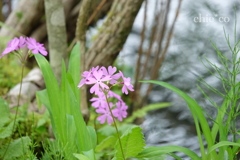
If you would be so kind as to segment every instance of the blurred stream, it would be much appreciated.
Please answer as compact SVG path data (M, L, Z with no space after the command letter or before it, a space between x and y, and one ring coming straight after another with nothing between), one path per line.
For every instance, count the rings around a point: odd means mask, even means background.
M234 16L234 5L237 5L237 15L239 15L239 11L240 2L236 0L229 1L219 0L221 1L213 0L184 0L181 9L180 15L175 26L174 33L166 58L162 67L159 72L161 76L159 80L166 82L180 89L196 100L199 105L203 107L207 115L212 117L216 117L216 108L208 101L197 87L197 85L201 86L211 99L219 105L223 99L199 83L198 79L203 78L207 83L223 92L221 81L208 72L208 70L203 64L209 67L206 63L205 58L217 66L222 67L210 42L210 38L217 45L219 50L227 57L232 57L224 37L223 26L229 36L233 40ZM147 146L158 146L175 145L185 147L200 155L199 145L192 116L184 100L174 93L159 86L155 86L149 98L149 103L169 102L173 102L174 105L165 109L150 112L145 118L146 119L141 126L146 137ZM137 52L140 41L140 36L143 20L144 7L143 6L135 21L132 34L128 37L127 42L122 50L118 59L119 64L125 66L130 66L134 69L137 57ZM148 24L152 24L153 18L153 11L155 0L149 0L148 11L147 15L149 20ZM197 18L206 17L204 18L212 17L214 22L205 22L195 21ZM175 12L177 1L172 1L171 8L170 18ZM175 153L185 160L191 159L182 153ZM227 22L221 22L219 17L224 17ZM174 159L168 155L167 160ZM238 17L238 24L240 21L239 16ZM134 73L129 73L130 77ZM239 39L240 34L236 35ZM211 119L208 123L212 124ZM144 86L142 92L145 92ZM146 44L144 47L148 47ZM152 27L149 25L148 28Z

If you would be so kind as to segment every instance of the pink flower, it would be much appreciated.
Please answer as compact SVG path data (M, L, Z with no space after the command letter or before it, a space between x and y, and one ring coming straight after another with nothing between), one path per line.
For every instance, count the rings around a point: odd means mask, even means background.
M45 48L45 47L42 46L44 45L37 42L36 41L34 38L27 38L27 46L29 50L32 50L32 53L35 54L39 53L45 56L48 54L48 53Z
M110 90L108 93L107 97L110 98L108 97L113 97L119 99L117 100L122 101L121 96L117 94Z
M101 107L102 108L107 107L106 97L105 96L103 92L99 92L98 97L94 97L91 99L89 100L93 102L92 105L92 106L96 108L100 108Z
M124 102L120 101L116 103L116 107L118 107L112 110L113 114L116 118L118 118L119 121L122 121L122 119L127 117L127 111L125 111L129 108L128 107Z
M86 85L86 83L88 80L88 78L93 78L93 72L98 70L99 66L95 67L93 67L89 70L91 71L84 71L82 75L82 77L85 77L85 79L82 79L79 84L78 86L79 88L83 86L85 83Z
M8 43L7 47L2 53L0 56L0 58L5 55L9 53L18 49L19 41L19 39L17 38L13 38L15 39L10 40Z
M77 87L79 87L79 88L83 86L86 82L86 79L81 79L81 80Z
M86 79L90 77L92 77L93 73L94 72L98 70L99 66L95 66L97 67L93 67L89 70L91 71L84 71L82 75L82 77L85 77Z
M17 49L20 49L25 47L26 45L26 41L25 37L20 36L19 39L19 43Z
M119 72L123 80L122 84L123 82L122 93L128 94L128 90L133 91L134 91L133 86L130 82L131 82L131 78L129 76L128 78L124 77L123 73L120 71Z
M109 106L107 106L103 108L101 107L97 109L96 110L97 113L104 114L102 115L101 115L96 119L101 122L99 123L101 124L105 123L106 120L110 126L111 125L113 121L113 119L111 115L111 113L108 107ZM113 105L114 104L110 103L110 107L111 109Z
M106 76L110 76L111 79L110 84L114 84L118 82L116 80L120 78L121 77L117 74L114 75L114 74L117 70L117 68L115 67L110 66L109 65L108 70L104 67L101 67L100 70L103 71L103 75Z
M93 74L93 78L91 78L91 77L87 79L89 80L84 83L89 84L95 84L91 87L90 92L90 93L94 93L95 91L95 94L98 94L100 91L99 85L101 88L101 90L108 89L110 88L105 84L101 81L107 81L111 80L110 76L106 76L102 78L103 73L101 72L103 71L94 71Z

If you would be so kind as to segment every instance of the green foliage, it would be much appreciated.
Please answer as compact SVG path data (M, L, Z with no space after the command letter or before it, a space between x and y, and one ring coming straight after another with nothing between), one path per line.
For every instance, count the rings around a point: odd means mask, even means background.
M164 82L156 81L143 81L145 82L157 84L169 89L173 91L183 98L187 103L190 110L193 116L198 136L198 138L200 145L201 152L203 157L206 158L205 151L203 146L203 142L201 132L199 126L199 122L203 132L203 133L208 144L208 148L212 147L214 144L214 142L211 135L210 128L206 119L203 113L204 113L202 108L198 105L196 101L180 90L173 86ZM212 152L213 156L215 156L216 152Z
M197 154L190 150L186 148L177 146L169 145L170 146L156 147L150 147L144 148L144 150L135 157L140 158L153 158L161 156L165 154L171 153L172 152L176 152L176 151L185 153L187 155L192 159L197 160L201 160L201 159Z
M103 150L107 149L108 150L111 146L112 148L112 144L115 144L117 140L117 137L115 136L108 136L108 137L102 140L101 143L96 146L95 151L96 152L103 152Z
M42 71L46 86L46 90L41 91L37 93L38 98L40 99L41 103L45 105L49 111L54 133L57 139L62 145L66 147L64 151L64 155L66 159L74 159L73 153L83 153L83 151L88 151L92 149L96 146L96 138L92 138L95 132L93 128L88 128L85 123L80 110L80 90L76 87L80 79L80 72L76 72L76 70L79 71L80 63L79 44L77 44L72 51L69 63L69 69L67 73L64 62L62 64L62 75L60 87L57 81L49 64L46 59L42 56L38 54L34 55Z
M122 136L120 139L121 139L122 146L121 147L119 142L118 140L115 146L115 150L116 150L114 158L116 158L116 160L123 160L125 156L125 160L127 158L136 156L137 154L143 150L143 148L145 145L144 137L142 133L141 132L142 129L140 127L136 126L129 128ZM122 148L124 156L122 155L121 148Z
M28 137L22 137L17 139L16 139L11 142L6 153L4 158L6 159L4 160L12 160L14 158L20 157L24 157L24 156L27 152L29 146L31 142L30 138ZM4 148L0 150L0 156L4 156L2 155L4 154L6 149L6 145L2 147Z
M64 152L66 148L66 147L61 145L61 143L57 140L50 141L48 140L44 143L43 144L44 152L42 157L41 160L65 160L64 156Z
M29 152L29 147L31 143L31 142L30 138L26 136L27 137L20 136L22 137L12 140L11 135L13 134L12 133L16 128L13 130L13 122L11 118L10 119L11 115L10 110L8 105L0 96L0 145L1 143L0 150L0 156L1 158L4 154L4 159L7 160L12 160L16 158L24 157L28 157L26 155L27 152ZM17 123L21 120L17 119ZM9 147L8 144L11 139L10 145L9 143ZM6 150L7 148L7 152Z
M17 57L11 54L7 55L9 56L4 56L4 57L0 59L0 95L4 95L13 87L18 83L20 82L21 72L21 67L19 67L19 63ZM26 68L24 72L24 76L25 75L29 72L29 69Z
M150 104L146 106L142 107L144 108L139 109L132 114L132 116L128 117L124 122L128 123L132 123L136 118L139 118L143 117L150 111L163 108L168 107L172 104L170 103L157 103L153 104Z

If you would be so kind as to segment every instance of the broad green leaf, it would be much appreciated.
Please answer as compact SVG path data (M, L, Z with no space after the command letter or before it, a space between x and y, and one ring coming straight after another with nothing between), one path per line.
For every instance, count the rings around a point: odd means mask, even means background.
M92 137L88 131L86 124L83 118L82 114L80 110L80 97L76 96L76 94L74 94L80 90L77 87L73 88L71 86L68 80L70 78L67 78L68 75L64 73L62 73L63 78L62 82L61 91L62 94L61 103L64 104L64 109L63 111L68 114L73 115L76 127L77 139L76 139L79 150L80 151L84 151L92 149L94 147L92 142L92 138L94 139L94 137ZM73 90L74 88L75 90L75 91Z
M16 139L10 143L10 144L4 158L7 160L10 160L21 156L25 154L26 154L26 153L31 142L30 138L28 137L23 137ZM1 149L0 152L1 157L4 154L6 147L5 145L4 149Z
M68 70L68 74L69 72L72 77L76 87L77 87L77 86L80 81L80 45L81 44L77 43L76 44L72 50L70 56Z
M100 144L96 146L95 150L96 152L100 152L109 147L113 147L111 146L116 143L117 139L115 136L108 136L107 138L102 141L101 142Z
M144 137L141 131L143 129L139 128L141 127L135 126L127 130L121 137L122 151L121 148L119 141L118 140L115 146L115 148L116 152L114 158L115 156L117 160L121 160L124 159L123 156L124 154L125 159L130 157L134 157L135 156L142 151L145 145ZM123 154L122 152L123 149Z
M14 122L12 122L6 127L5 127L0 130L0 139L3 139L11 136L13 129L13 126ZM15 127L14 127L15 130L17 128ZM18 123L14 124L17 125L17 124Z
M65 151L68 157L69 158L65 157L68 159L71 159L72 155L71 153L77 152L77 147L75 143L76 139L76 126L74 121L74 117L72 115L66 114L66 137L68 138L68 142L66 148L66 150Z
M83 151L83 154L87 157L92 160L93 160L97 159L95 158L95 154L93 149L92 149L88 151Z
M201 160L201 158L195 153L189 149L187 148L171 145L167 146L159 147L150 147L144 148L142 152L137 155L136 158L152 158L156 157L170 153L175 152L182 152L189 156L191 159L196 160Z
M216 149L224 146L236 146L240 147L240 143L236 143L227 141L222 141L218 143L213 146L209 149L208 154L209 154Z
M62 70L61 87L59 87L58 83L48 62L42 55L36 54L35 57L42 71L44 79L46 86L46 92L40 92L40 98L42 103L48 108L53 126L53 130L56 137L65 147L69 143L68 141L67 130L66 126L67 126L66 114L72 115L74 117L74 121L76 129L76 138L74 141L78 148L78 152L84 151L92 149L91 137L89 135L84 120L80 111L80 96L76 96L79 91L78 87L71 87L72 80L71 75L66 73L66 68L64 63L62 63ZM43 101L47 99L47 103ZM67 152L66 155L70 155Z
M200 131L200 128L198 123L200 123L203 133L208 145L208 149L214 145L214 143L209 126L207 121L203 113L204 113L202 108L198 105L196 101L183 92L177 88L167 83L159 81L155 81L152 80L148 81L141 81L144 83L151 83L160 85L173 91L183 98L187 103L190 110L193 116L195 124L197 130L198 136L199 141L202 155L203 158L207 158L205 156L205 152ZM215 150L212 154L212 158L216 158L217 156Z
M50 115L51 122L53 130L54 133L56 131L56 127L55 122L53 117L54 117L51 110L52 110L51 107L49 99L47 90L45 88L44 90L38 91L37 90L36 95L43 105L47 108Z
M4 101L0 96L0 128L5 125L5 122L6 124L9 120L9 117L10 111L9 107L6 101Z
M156 104L152 104L142 107L144 108L139 109L133 113L133 115L129 117L125 120L125 122L130 123L132 123L136 118L140 118L145 116L149 111L163 108L171 106L171 103L154 103Z
M105 136L110 136L116 133L116 131L114 127L107 125L105 125L105 126L99 129L98 129L97 133L98 132Z
M233 159L234 154L231 147L228 147L227 150L228 154L228 158L229 160Z
M88 133L91 138L92 147L95 148L97 144L97 137L96 132L94 128L90 126L87 126Z
M138 160L166 160L167 155L166 157L166 155L164 155L160 156L151 158L138 158ZM178 160L178 159L174 157L176 160ZM181 158L180 160L182 160Z
M92 160L90 159L86 156L82 154L78 154L74 153L73 155L79 160Z
M47 96L49 100L49 108L46 106L49 110L52 122L53 123L55 127L53 128L54 133L57 138L60 138L59 136L63 136L60 134L63 132L63 128L60 126L62 126L61 121L63 117L58 116L62 114L59 113L63 111L61 110L63 109L59 108L61 106L60 99L60 93L58 84L57 79L56 79L48 61L42 55L38 54L34 54L36 60L42 72L46 86ZM41 102L45 105L44 99L41 99ZM46 99L46 95L45 93L45 97ZM63 138L63 137L61 138L62 140Z

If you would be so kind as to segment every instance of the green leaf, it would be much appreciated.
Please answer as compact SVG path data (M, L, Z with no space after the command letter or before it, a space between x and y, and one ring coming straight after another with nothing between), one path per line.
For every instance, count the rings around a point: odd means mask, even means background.
M5 125L5 122L6 124L9 120L9 117L10 111L9 107L6 101L4 101L0 96L0 128Z
M92 160L90 159L86 156L82 154L78 154L74 153L73 155L79 160Z
M26 153L31 142L30 138L28 137L23 137L16 139L10 143L10 144L4 158L7 160L9 160L22 156ZM5 148L0 150L0 154L2 157L5 151L6 147L6 146L3 147Z
M94 152L92 149L88 151L83 151L83 154L78 154L74 153L73 155L80 160L95 160L96 159L94 153Z
M87 157L92 160L93 160L97 159L95 157L94 150L92 149L88 151L83 151L83 154Z
M149 111L163 108L171 106L171 103L154 103L156 104L152 104L142 107L144 108L139 109L133 113L133 115L124 120L126 121L124 122L131 123L137 118L140 118L145 116Z
M136 158L152 158L164 155L169 153L176 152L182 152L189 156L192 159L197 160L201 160L201 158L195 153L189 149L187 148L171 145L167 146L159 147L150 147L144 148L142 152L137 155Z
M81 44L77 43L76 44L73 48L71 52L69 61L68 72L72 77L76 87L77 87L77 86L80 81L80 45Z
M14 122L11 122L8 126L3 128L3 129L0 130L0 139L3 139L11 136L13 130L13 126ZM17 125L16 123L15 125Z
M87 128L89 135L91 138L92 147L95 148L97 144L97 135L95 129L91 126L87 126Z
M69 158L65 157L68 159L71 159L72 156L71 153L77 152L77 148L75 143L76 137L76 126L74 121L74 117L72 115L66 114L66 122L67 120L66 125L66 137L68 138L68 142L66 147L66 151L65 151L68 157Z
M117 139L115 136L109 136L102 141L101 142L100 144L96 146L95 150L96 152L100 152L109 147L113 147L111 146L116 143Z
M48 99L49 105L48 103L46 107L50 110L49 111L51 118L51 120L54 126L53 125L53 130L56 137L59 138L60 138L61 134L62 133L64 129L60 126L62 126L61 122L61 118L64 118L59 116L62 111L61 108L58 108L61 106L60 99L60 92L57 80L55 77L50 65L46 59L42 55L38 54L34 54L36 60L43 74L44 79L47 90L46 88L47 95L45 92L42 96L44 96L44 99L41 99L41 102L45 105L47 104L43 101L47 99Z
M240 147L240 143L236 143L227 141L222 141L216 144L210 148L209 149L208 154L209 154L216 149L224 146L236 146Z
M145 145L144 137L141 131L143 129L139 128L141 127L135 126L125 132L121 137L121 141L123 152L125 159L127 158L136 156L138 153L142 151ZM121 147L119 141L116 142L115 148L116 152L114 158L115 156L117 160L121 160L124 159L122 153Z
M36 54L35 57L42 72L46 86L46 91L40 92L38 94L41 101L48 108L53 126L54 134L59 141L66 147L68 143L67 128L66 130L67 125L66 114L72 115L74 118L74 122L76 127L77 133L77 137L74 141L78 146L79 152L83 150L91 150L91 143L85 123L79 109L80 104L78 103L80 97L75 97L78 89L76 85L74 93L73 87L71 87L68 80L70 79L67 77L72 75L67 75L65 65L66 64L62 63L62 69L61 88L59 85L47 60L42 56L40 54ZM70 155L67 152L66 155Z
M200 128L198 123L200 123L203 133L208 145L208 149L214 145L214 143L209 126L207 121L203 113L203 109L198 105L196 101L183 92L177 88L167 83L159 81L155 81L151 80L149 81L141 81L144 83L151 83L160 85L173 91L183 98L187 103L190 110L194 119L195 124L197 132L200 145L201 152L203 159L206 158L203 142L202 140ZM217 157L216 152L213 152L211 158L215 158Z

